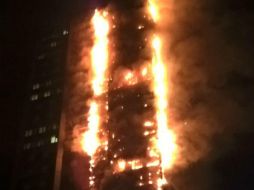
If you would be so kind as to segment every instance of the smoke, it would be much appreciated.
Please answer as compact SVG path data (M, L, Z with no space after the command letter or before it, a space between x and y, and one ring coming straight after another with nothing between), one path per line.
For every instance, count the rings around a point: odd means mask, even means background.
M204 190L217 189L218 175L214 168L214 163L223 155L232 149L237 140L234 134L252 132L254 104L253 100L254 90L254 65L251 65L254 53L250 43L253 39L253 19L249 13L237 12L227 6L231 3L211 0L177 0L169 2L169 0L161 0L161 10L163 22L159 25L158 30L163 36L166 43L165 53L168 63L170 83L169 89L170 97L169 115L170 125L177 134L177 142L179 146L179 155L173 175L168 173L177 190ZM91 46L89 39L90 30L88 25L78 23L82 28L73 29L71 43L70 62L68 70L69 82L67 91L66 112L68 116L68 125L71 131L74 125L78 131L82 126L87 107L84 101L89 95L87 69L86 65L88 52ZM142 38L133 32L133 36L120 37L114 36L119 38L119 43L130 43L130 47L136 50L130 55L125 55L123 49L117 43L115 48L119 50L119 59L115 64L127 62L133 62L136 67L150 59L146 51L148 47L144 47L143 51L136 51L142 44L131 43L129 38L136 39ZM126 23L123 18L118 18L118 26L125 25L124 29L129 28L135 28L131 24L137 23ZM121 71L126 72L132 69L123 67ZM116 32L123 36L122 31L118 28ZM115 74L116 81L122 76ZM83 48L82 55L79 50ZM136 56L140 60L135 60ZM75 140L75 132L73 137Z
M92 29L90 25L91 12L87 10L85 17L79 17L73 20L71 24L71 30L69 38L68 63L66 69L66 80L64 100L64 114L66 118L65 145L63 172L68 173L62 178L73 188L83 190L88 188L88 181L89 171L82 168L89 168L88 157L84 155L80 145L82 138L81 134L86 130L86 118L88 110L88 102L84 101L91 97L91 86L87 80L90 76L89 68L90 54L90 50L93 43L91 37Z
M170 94L170 104L169 109L171 125L178 135L179 157L176 164L174 181L177 188L183 190L188 189L203 190L216 188L217 175L213 167L215 161L233 148L233 145L236 141L235 134L252 132L254 104L252 98L254 94L254 66L250 64L252 63L254 53L248 40L253 40L251 21L253 22L253 17L247 12L234 11L232 8L227 8L230 4L228 1L223 3L210 0L196 0L192 1L184 0L179 1L172 1L172 5L166 4L162 4L164 16L161 28L167 28L167 33L163 34L168 43L166 55L169 61L170 84L169 88Z

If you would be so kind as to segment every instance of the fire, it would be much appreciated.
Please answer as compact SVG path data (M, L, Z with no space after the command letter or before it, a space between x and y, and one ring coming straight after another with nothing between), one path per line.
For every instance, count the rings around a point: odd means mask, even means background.
M92 79L92 87L94 95L97 96L101 95L106 89L105 80L106 82L106 70L108 66L108 43L109 23L106 18L107 12L100 12L96 10L92 20L94 31L94 45L91 51L91 65L93 74ZM82 148L88 155L92 157L95 153L97 149L101 144L98 135L100 128L100 126L99 101L98 103L94 99L90 105L88 120L88 131L84 135L82 143Z
M122 85L127 86L129 86L137 84L139 79L138 78L137 74L135 72L131 71L126 71L128 72L124 73L124 81Z
M144 67L141 72L141 74L144 78L148 73L148 71L147 67Z
M159 187L159 188L157 189L161 190L161 189L160 186L161 187L166 184L167 184L167 182L165 178L159 178L157 181L157 183Z
M100 12L96 10L92 20L94 31L94 45L91 51L91 65L93 74L92 79L92 87L94 95L97 96L101 95L106 89L106 83L105 85L106 77L106 72L108 65L108 43L109 23L106 18L107 14L106 12ZM90 105L88 117L88 131L84 135L82 143L82 148L89 156L93 157L93 156L100 145L102 145L99 138L98 139L98 134L100 130L100 115L99 111L100 103L94 99Z
M98 110L98 105L96 102L92 102L90 106L89 114L88 119L88 130L83 136L82 147L83 149L88 155L92 157L95 153L100 144L100 141L98 137L98 133L100 121Z
M133 161L128 161L128 163L131 167L132 170L137 170L143 168L143 164L141 160L131 160Z
M158 159L154 160L139 159L127 160L119 159L121 160L117 160L116 165L114 167L114 172L119 173L128 170L138 170L145 167L149 168L152 167L159 167L160 165L160 161Z
M152 58L151 64L144 65L136 71L129 70L122 73L121 78L116 82L120 83L117 87L134 85L140 82L151 82L155 100L155 120L145 119L142 124L145 130L144 130L143 134L149 141L149 146L147 149L147 154L149 158L143 158L130 160L118 159L118 155L114 154L114 158L110 161L113 171L117 173L129 170L138 170L145 167L151 169L151 171L156 171L156 179L149 179L149 184L157 184L159 190L165 184L167 183L165 176L165 171L173 167L176 157L176 152L177 148L176 143L176 136L170 128L168 118L168 82L167 69L162 54L162 37L158 34L154 34L151 40ZM110 28L108 18L107 20L108 13L104 11L96 11L92 19L92 24L94 31L94 44L91 50L91 68L92 74L90 79L93 95L90 101L88 116L88 130L83 134L82 145L84 152L91 157L90 166L91 174L93 171L97 157L102 149L108 151L108 141L102 137L104 132L102 126L101 126L106 117L101 113L108 112L108 103L102 99L102 95L108 92L107 82L108 80L107 72L109 61L109 41L108 37ZM148 10L154 23L158 22L160 18L158 4L157 0L148 0ZM90 180L90 185L94 186L94 179L93 176ZM112 139L118 139L114 133L110 135ZM143 107L150 107L150 104L145 103ZM142 29L141 25L137 28ZM139 185L143 185L142 181Z
M154 36L152 42L153 56L152 63L153 77L154 75L153 87L155 95L156 109L157 131L157 137L158 139L156 143L160 153L161 159L161 166L164 174L166 169L170 169L174 163L176 147L175 138L174 134L168 127L167 110L168 102L168 95L167 88L168 90L167 82L166 69L161 56L161 40L158 36Z
M83 138L81 144L83 151L91 157L89 171L93 174L93 169L95 165L96 158L95 156L98 149L102 147L107 151L107 141L101 138L101 134L103 135L101 124L105 118L101 116L102 107L103 108L107 109L107 102L98 97L102 95L107 90L107 79L108 57L108 45L109 23L107 19L107 12L103 11L96 11L92 19L92 24L94 31L94 43L93 47L91 51L91 68L92 72L91 81L93 96L90 101L91 101L88 114L88 130L83 134ZM89 182L90 186L94 186L94 176L89 176Z
M155 124L151 121L145 121L144 124L145 127L151 127Z
M125 170L126 168L126 161L124 160L119 160L118 165L118 170L121 172Z
M137 170L143 168L144 166L143 162L145 161L138 159L130 160L126 160L120 159L119 161L118 159L116 166L114 167L114 171L118 173L121 172L128 170Z
M125 78L126 81L130 81L129 80L133 79L134 75L133 73L129 71L129 72L126 73L124 78Z
M147 163L147 165L145 166L149 167L153 167L161 165L160 164L159 160L157 160Z
M94 93L96 96L100 95L104 92L105 84L105 76L106 70L108 66L108 39L109 27L109 23L106 18L107 14L106 12L100 12L96 10L94 16L92 20L92 22L94 29L94 33L95 37L94 42L94 46L91 53L92 55L92 64L93 76L92 85Z
M152 84L155 97L156 116L157 130L157 137L156 141L152 141L153 145L150 151L150 155L156 155L155 147L159 153L161 161L162 178L158 179L157 184L159 189L161 189L162 185L166 184L167 182L165 178L165 171L172 168L173 165L176 158L176 149L177 151L176 142L176 137L172 130L171 131L168 125L168 115L167 111L168 107L168 86L167 81L168 79L166 66L162 58L162 41L160 36L157 34L153 36L151 43L152 43L152 53L153 51L152 62L153 84ZM148 10L154 22L157 23L159 22L159 17L158 2L155 0L148 0Z
M159 18L159 13L157 3L158 5L157 0L148 0L148 10L154 22L156 22Z

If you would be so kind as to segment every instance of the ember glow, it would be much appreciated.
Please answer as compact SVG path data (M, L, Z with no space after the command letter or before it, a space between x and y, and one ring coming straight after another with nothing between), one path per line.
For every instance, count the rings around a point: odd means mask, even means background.
M125 170L126 168L126 161L124 160L119 160L118 163L118 167L117 167L119 172L121 172Z
M151 127L155 124L151 121L145 121L144 124L145 127Z
M142 76L145 77L148 73L148 68L146 67L144 67L141 71Z
M114 166L114 172L118 173L129 170L138 170L145 167L150 168L155 167L159 167L160 165L160 161L157 159L153 160L141 159L128 160L124 160L120 159L122 160L118 160L116 166Z
M126 81L122 84L130 86L132 85L135 85L136 84L138 80L137 77L134 72L130 71L129 71L127 72L126 72L124 76L124 81Z
M139 83L149 80L151 78L150 73L150 72L147 65L146 65L142 67L134 70L126 70L120 71L118 72L120 77L119 76L119 80L117 80L115 85L113 86L116 88L120 88L124 86L133 86Z

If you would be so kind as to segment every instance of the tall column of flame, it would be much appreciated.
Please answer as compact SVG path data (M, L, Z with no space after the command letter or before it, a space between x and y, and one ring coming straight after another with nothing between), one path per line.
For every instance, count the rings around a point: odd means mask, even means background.
M168 96L167 71L165 63L162 58L162 40L159 34L154 34L151 40L153 53L152 58L153 85L153 89L155 96L156 117L157 129L157 142L154 143L160 155L161 162L162 176L158 181L158 189L161 189L161 186L167 183L165 176L165 171L173 166L175 158L176 145L175 140L175 136L173 132L169 129L168 122L168 115L167 111L168 103ZM148 10L155 24L160 21L160 16L158 8L158 0L148 0Z
M96 153L99 148L103 146L107 146L107 142L105 142L105 139L99 139L101 138L99 134L103 134L103 129L101 125L103 119L100 114L102 109L107 103L98 97L102 96L101 95L107 91L107 85L106 83L107 79L108 55L108 43L109 23L107 19L107 12L103 11L98 11L96 10L94 15L92 19L92 23L94 31L94 43L93 47L91 51L91 64L92 76L91 81L93 93L93 96L91 100L88 115L88 130L84 133L82 141L82 147L85 153L91 157L90 164L90 171L92 172L95 165L96 159ZM89 182L90 186L94 186L94 176L91 176Z

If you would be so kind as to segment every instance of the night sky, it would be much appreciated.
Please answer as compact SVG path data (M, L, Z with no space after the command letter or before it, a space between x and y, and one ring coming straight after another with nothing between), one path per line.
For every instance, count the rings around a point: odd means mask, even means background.
M183 122L188 121L190 130L183 129L187 145L186 158L187 162L183 168L177 172L173 178L174 182L178 190L230 190L254 190L254 184L254 71L254 3L250 0L176 0L176 19L175 24L169 33L171 35L172 45L170 52L177 63L174 68L176 73L172 76L175 87L173 107L176 113L174 119L179 125ZM76 4L71 12L65 14L72 14L79 11L83 4L81 0L69 1L52 0L40 1L22 1L15 0L7 2L1 6L1 56L0 82L1 86L0 101L1 108L0 153L1 157L0 176L0 189L9 189L13 163L15 159L19 127L26 94L30 66L33 58L31 54L36 39L40 34L40 21L54 17L58 12L58 8L62 9L71 2ZM90 5L94 6L94 1L90 0Z

